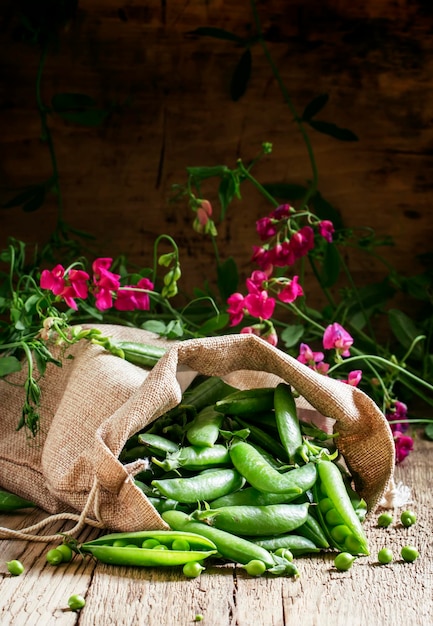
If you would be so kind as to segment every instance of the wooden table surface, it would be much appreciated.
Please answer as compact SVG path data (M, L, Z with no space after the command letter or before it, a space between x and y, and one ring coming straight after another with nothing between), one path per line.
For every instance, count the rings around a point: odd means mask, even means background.
M198 579L185 579L179 568L129 568L104 565L77 558L70 563L55 567L46 563L46 551L57 544L33 543L14 540L0 540L0 625L117 626L189 626L196 623L196 615L203 615L203 626L283 626L291 624L298 626L428 626L433 624L433 443L423 440L420 435L415 441L415 450L405 462L396 468L396 479L411 488L413 503L409 506L417 513L418 522L410 528L403 528L398 521L389 529L379 529L376 524L378 511L371 515L366 525L372 556L360 558L348 572L339 572L333 566L333 555L329 553L296 559L301 576L297 579L268 576L250 578L239 566L209 566ZM21 528L44 517L43 512L34 512L0 516L0 525L12 528ZM415 545L421 554L415 563L404 563L399 556L400 548L407 544ZM79 614L66 610L69 596L76 593L86 596L86 606ZM387 565L378 565L376 552L384 546L390 547L395 553L394 563ZM16 577L9 576L5 563L11 559L21 559L26 569L23 575ZM99 531L86 527L79 537L80 542L95 536ZM57 524L47 530L54 532L67 530L70 526ZM396 521L402 509L394 509Z

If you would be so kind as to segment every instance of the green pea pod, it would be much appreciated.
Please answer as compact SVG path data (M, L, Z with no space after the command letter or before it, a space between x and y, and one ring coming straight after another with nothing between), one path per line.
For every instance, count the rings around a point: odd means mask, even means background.
M281 548L285 548L290 550L294 556L300 556L306 554L317 553L321 551L321 548L316 545L313 541L301 535L289 533L290 534L283 534L276 536L271 536L255 537L252 541L256 544L272 552Z
M179 449L179 445L165 437L152 433L141 433L138 437L138 441L140 445L144 446L146 452L152 455L165 457L169 453L176 453Z
M209 503L211 508L214 509L229 506L237 506L241 505L254 506L263 506L271 504L279 504L288 503L297 498L302 493L302 489L299 487L295 487L290 491L282 493L277 493L261 492L251 486L238 491L230 493Z
M281 473L271 467L261 454L252 446L247 442L238 440L232 443L229 450L233 465L249 484L258 490L263 492L278 493L283 493L297 487L301 488L303 492L311 488L315 483L317 476L317 471L315 463L308 463L298 468L292 469L285 473Z
M219 436L219 433L224 417L223 415L214 410L213 406L207 406L199 412L191 423L187 428L186 432L186 436L190 444L193 445L203 447L212 447L216 442Z
M287 453L290 463L294 463L298 453L303 443L303 439L294 399L289 385L285 383L281 383L276 386L274 397L275 416L277 427L281 441Z
M267 534L278 534L290 532L304 523L308 514L309 504L280 504L261 506L231 506L193 512L193 517L219 529L245 536L251 536Z
M160 461L153 459L154 462L162 467L166 472L181 467L187 470L198 471L213 468L220 466L226 466L231 464L230 457L227 447L221 444L217 444L212 447L187 446L179 449L177 452L168 454L164 461Z
M193 561L200 561L217 553L217 548L211 540L201 535L183 531L155 531L143 531L128 533L113 533L85 543L79 547L80 552L90 553L98 560L107 564L130 566L171 566L180 565ZM146 539L154 539L169 549L163 550L152 549L140 547ZM182 539L188 542L191 550L175 550L170 548L175 539ZM125 546L113 545L114 542L127 544Z
M34 508L36 505L32 502L12 493L0 490L0 512L10 512L26 508Z
M313 488L314 497L317 504L317 511L321 525L330 543L339 550L353 554L369 554L368 542L361 523L354 509L343 478L338 466L331 461L319 460L317 464L318 472L318 480Z
M312 541L320 548L326 549L330 547L329 542L325 533L322 528L321 524L309 513L306 520L304 524L297 529L297 533L303 536Z
M237 417L236 422L249 430L249 434L248 438L252 443L262 447L276 459L278 459L283 462L290 463L289 457L285 449L277 439L259 427L246 420Z
M245 478L232 468L220 469L206 470L196 475L185 478L173 478L157 480L152 481L152 486L156 488L158 492L167 497L183 503L192 503L200 501L210 501L234 491L242 488L245 483Z
M216 546L219 554L224 558L232 561L236 563L246 564L250 561L256 559L260 560L265 563L268 568L272 568L275 562L270 552L248 540L210 526L200 521L192 521L189 516L179 511L168 511L162 514L163 520L172 528L176 530L196 533L211 540Z
M220 377L212 376L206 378L198 384L186 390L183 395L182 402L183 404L192 405L198 413L207 406L211 406L226 396L235 391L235 388L224 382Z
M151 345L125 341L113 341L113 345L123 352L125 360L134 364L144 367L153 367L167 351L167 348Z
M229 395L215 403L215 410L227 415L238 416L248 416L250 413L268 411L274 408L274 388L266 387L254 389L239 390Z

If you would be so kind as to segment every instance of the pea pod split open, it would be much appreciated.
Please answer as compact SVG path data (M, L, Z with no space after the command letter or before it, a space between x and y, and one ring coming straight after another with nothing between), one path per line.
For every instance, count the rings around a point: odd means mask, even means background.
M177 531L163 531L154 530L126 533L113 533L82 544L79 548L81 552L92 554L98 560L107 564L130 566L173 566L180 565L193 561L200 561L217 553L217 548L213 541L203 536L191 532ZM188 543L190 548L184 550L172 549L173 542L180 539ZM156 548L141 547L145 541L153 538L157 543ZM165 545L165 550L159 547Z

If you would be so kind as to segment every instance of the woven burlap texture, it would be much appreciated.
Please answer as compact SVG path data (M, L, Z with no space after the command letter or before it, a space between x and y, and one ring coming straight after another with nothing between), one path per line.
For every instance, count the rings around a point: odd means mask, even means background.
M48 513L81 512L88 504L89 494L95 497L89 515L110 530L123 531L166 527L159 515L132 481L140 467L140 463L124 466L117 459L127 439L165 412L179 403L183 392L196 374L224 377L231 384L240 388L263 386L285 380L322 416L335 420L338 447L355 478L358 490L367 501L370 509L374 509L392 480L395 458L394 442L388 423L374 402L363 392L351 386L317 373L254 335L229 335L214 338L194 339L174 343L166 342L167 352L150 372L110 354L98 346L82 341L67 352L74 358L64 359L62 368L50 364L42 381L41 431L37 439L26 438L24 431L16 431L23 398L20 389L10 383L20 382L20 373L1 383L2 411L2 436L0 442L0 487L32 500ZM161 341L153 334L134 328L104 325L100 327L104 335L118 339L161 345Z

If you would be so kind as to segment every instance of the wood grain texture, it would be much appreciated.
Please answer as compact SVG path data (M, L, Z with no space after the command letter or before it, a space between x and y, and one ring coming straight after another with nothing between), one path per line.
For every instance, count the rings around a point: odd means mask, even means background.
M198 579L186 579L178 568L132 568L108 566L78 559L69 564L54 567L45 563L45 552L55 545L31 544L21 541L0 541L0 623L4 626L37 626L41 624L69 626L158 626L162 625L190 626L198 614L203 615L205 626L287 626L292 623L301 626L398 626L408 622L418 626L431 623L433 612L433 512L431 490L433 478L432 444L419 436L415 441L415 450L396 471L396 479L411 487L413 502L410 506L417 514L418 522L410 528L403 528L397 520L402 509L394 510L395 523L385 530L376 526L377 514L372 514L366 527L372 555L358 559L348 572L338 572L333 566L331 553L297 559L300 579L266 576L251 579L242 568L226 565L209 565ZM0 515L0 525L19 529L41 517L43 513ZM86 596L86 606L78 615L64 610L72 593L80 593ZM26 566L26 573L16 578L7 575L5 562L13 558L20 558ZM416 545L421 557L412 564L404 563L399 556L401 547L408 544ZM385 546L394 550L394 562L386 566L377 564L377 551ZM95 535L95 530L86 529L79 538L83 541ZM49 532L62 531L61 526L54 526Z
M83 128L54 117L50 121L57 155L66 222L93 233L98 253L106 256L127 253L132 262L145 266L151 262L153 241L163 231L173 236L180 246L184 289L189 292L211 275L212 245L192 231L192 213L184 203L170 203L172 185L185 182L185 168L190 165L236 164L236 158L253 159L263 141L273 142L275 152L256 169L261 182L303 183L312 176L306 150L259 45L252 46L252 76L245 96L235 103L229 97L229 82L242 51L233 43L189 34L200 25L224 28L245 38L255 31L249 1L214 0L204 3L174 1L154 3L91 0L80 4L77 17L62 35L59 52L49 55L42 82L43 99L49 103L54 94L67 91L90 94L102 107L110 102L127 103L100 128ZM433 229L431 205L433 150L433 46L430 35L433 24L433 12L428 2L403 0L306 2L274 0L258 4L266 40L298 113L316 95L329 92L330 102L318 117L350 129L360 137L357 143L338 142L311 130L310 135L318 165L320 193L340 211L346 227L373 227L380 237L392 235L396 246L382 249L387 259L403 272L420 271L419 253L431 252ZM48 150L41 142L34 92L38 58L36 49L14 39L14 21L3 16L0 38L3 53L0 62L2 119L0 177L0 202L9 199L19 188L45 179L51 174ZM252 246L257 243L253 222L271 209L252 187L244 186L243 201L236 201L219 233L222 258L235 254L242 276L249 275ZM0 211L0 244L10 235L26 241L45 241L56 223L55 197L51 197L40 211L24 215L19 208ZM348 263L360 284L388 273L383 266L348 251ZM218 211L216 188L204 186L203 191Z

